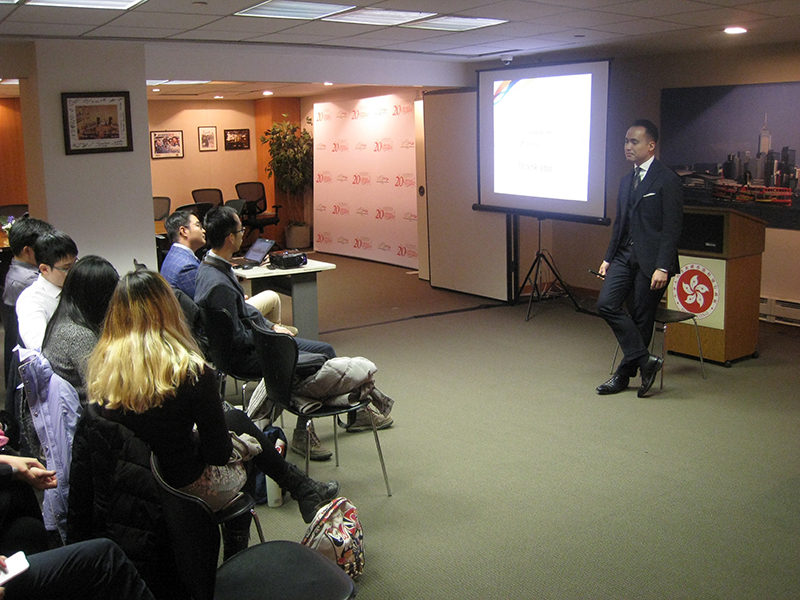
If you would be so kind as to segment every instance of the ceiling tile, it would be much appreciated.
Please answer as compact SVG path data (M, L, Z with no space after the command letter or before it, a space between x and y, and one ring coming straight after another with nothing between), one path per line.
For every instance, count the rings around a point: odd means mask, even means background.
M236 16L232 16L220 19L196 29L196 31L220 31L241 33L247 37L257 34L266 34L293 28L297 26L299 22L294 20L281 19L259 18Z
M746 10L780 17L785 16L789 16L800 15L800 3L796 0L774 0L766 2L751 3L741 7Z
M96 28L85 34L85 37L104 37L158 39L164 39L176 34L181 33L183 29L146 28L140 27L118 27L111 25Z
M206 0L202 4L184 0L148 0L133 9L134 12L158 12L184 14L226 16L260 3L260 0Z
M612 13L621 14L645 18L655 18L670 15L706 10L708 9L708 5L690 0L638 0L633 2L627 2L605 7L602 11Z
M600 25L621 22L626 20L630 20L630 16L612 13L593 11L569 11L571 12L562 13L541 18L535 22L539 25L566 25L571 27L590 28Z
M118 27L157 28L170 28L183 30L192 29L211 23L219 19L219 17L208 15L182 15L174 13L142 12L133 11L123 14L112 22L113 26Z
M717 25L722 26L738 24L769 18L765 15L747 11L728 8L719 8L687 14L665 16L662 20L700 27Z
M318 21L312 21L302 23L293 27L293 33L327 36L329 39L350 36L368 32L381 30L381 26L361 25L357 24L341 23Z
M464 16L511 20L515 21L536 19L569 11L569 9L551 5L546 5L518 0L503 0L503 1L490 4L472 9L458 11L457 15Z
M684 29L690 29L692 25L686 25L659 20L651 19L640 19L635 20L598 26L596 29L599 31L611 32L624 35L635 36L657 33L673 31Z
M126 11L116 10L86 9L33 6L21 5L7 20L19 22L63 24L73 24L100 25L109 22L122 14Z
M92 29L92 26L72 24L29 23L16 22L7 20L0 24L0 35L48 36L73 37L77 37Z
M171 36L171 39L203 41L242 41L253 35L253 32L222 31L206 29L197 29L182 33Z

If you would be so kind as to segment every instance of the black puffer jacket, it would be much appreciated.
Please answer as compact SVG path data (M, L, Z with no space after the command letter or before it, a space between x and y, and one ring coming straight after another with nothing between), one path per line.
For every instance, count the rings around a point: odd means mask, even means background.
M67 543L102 537L109 538L118 544L135 566L155 597L171 600L188 597L179 580L176 567L161 508L157 486L150 469L150 447L125 427L99 416L96 405L89 404L78 422L73 444L67 524Z

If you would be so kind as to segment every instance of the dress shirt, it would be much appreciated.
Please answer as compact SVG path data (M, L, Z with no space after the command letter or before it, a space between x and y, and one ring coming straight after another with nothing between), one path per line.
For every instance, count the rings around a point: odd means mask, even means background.
M36 280L20 294L16 304L16 309L19 325L19 335L26 348L40 350L48 323L59 304L61 289L48 281L40 274Z

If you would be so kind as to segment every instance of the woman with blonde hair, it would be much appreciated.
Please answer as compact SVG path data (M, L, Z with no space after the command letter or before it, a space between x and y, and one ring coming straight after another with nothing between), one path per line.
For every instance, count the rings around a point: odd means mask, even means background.
M261 445L261 452L252 457L253 464L298 500L304 521L310 522L318 507L338 495L339 484L334 481L325 484L312 480L281 456L267 438L241 410L223 410L215 371L207 365L186 324L179 304L167 282L158 273L139 269L122 278L110 302L102 335L89 361L87 381L90 401L101 405L103 416L126 426L149 445L158 459L162 475L170 485L203 499L215 510L221 508L248 482L247 488L252 493L253 478L247 476L243 461L231 460L234 448L229 431L243 437L252 436ZM245 521L223 531L226 558L247 546L250 514Z

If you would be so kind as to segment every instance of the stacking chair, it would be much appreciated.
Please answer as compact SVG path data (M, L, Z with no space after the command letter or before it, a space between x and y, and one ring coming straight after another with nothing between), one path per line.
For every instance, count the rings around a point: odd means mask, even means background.
M243 226L248 227L251 231L257 228L262 235L265 227L271 225L276 225L280 222L278 212L281 207L280 205L273 205L274 212L267 212L267 203L264 185L259 181L253 182L245 182L237 183L235 187L238 195L239 199L245 200L245 204L242 221Z
M170 214L171 200L169 197L161 196L153 196L154 217L154 221L163 221Z
M309 414L300 413L292 404L292 386L298 361L298 348L291 336L254 327L254 342L261 364L268 398L274 405L297 416L307 418L310 425L312 418L333 417L335 457L337 467L339 466L338 445L338 427L341 426L339 416L347 414L349 419L354 419L357 410L365 407L369 402L368 398L353 406L343 407L333 407L325 406ZM371 417L374 438L388 496L392 495L379 438L372 411L368 411ZM310 445L311 434L308 425L306 429L306 474L309 469Z
M211 361L217 370L221 372L221 395L224 395L225 374L236 380L243 382L241 390L242 398L242 407L246 410L246 403L245 394L247 382L252 381L259 381L261 378L260 374L256 376L240 372L232 359L234 355L233 348L233 318L227 310L201 307L200 312L201 319L208 342L208 347Z
M666 359L666 333L668 324L683 322L690 320L693 322L698 346L698 351L701 367L702 379L706 379L704 364L704 359L697 321L695 314L678 310L668 309L660 305L657 309L655 317L655 331L662 333L662 341L661 358ZM617 345L612 363L611 371L613 374L619 350L619 345ZM660 389L663 389L664 367L662 366L660 377ZM651 353L654 342L654 338L651 342Z
M151 468L158 487L166 517L167 529L178 569L178 576L195 600L309 600L346 600L356 595L352 580L332 561L318 552L296 542L276 541L263 542L260 526L256 520L261 543L239 552L217 569L220 540L219 525L248 511L255 515L252 498L241 492L229 505L216 513L201 499L184 493L170 486L161 477L155 456L151 454Z

